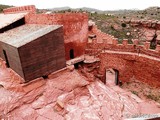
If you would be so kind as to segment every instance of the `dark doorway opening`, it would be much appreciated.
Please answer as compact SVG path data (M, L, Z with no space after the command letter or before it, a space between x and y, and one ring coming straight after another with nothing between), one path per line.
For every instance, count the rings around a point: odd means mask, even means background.
M79 63L75 63L74 66L75 69L78 69Z
M105 77L104 84L107 84L105 83L112 85L120 85L119 76L119 71L115 69L109 68L110 69L106 69L105 73Z
M115 85L118 85L119 83L119 71L115 69L113 69L115 72Z
M41 76L44 78L42 79L48 79L48 75Z
M84 62L83 64L83 61L79 62L74 64L74 68L77 69L83 66Z
M7 54L5 50L3 50L4 58L5 56L6 66L9 68L10 67L8 59Z
M74 57L74 50L72 48L70 51L70 59L73 59Z
M155 49L157 44L157 39L156 41L157 36L156 33L150 43L150 49Z

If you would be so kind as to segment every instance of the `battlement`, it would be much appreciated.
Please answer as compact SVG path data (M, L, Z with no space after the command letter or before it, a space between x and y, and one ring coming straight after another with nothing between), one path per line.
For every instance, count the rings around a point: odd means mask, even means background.
M128 41L128 39L126 39L122 40L122 43L120 43L118 42L118 38L116 38L113 36L102 32L95 26L94 25L92 31L89 32L89 34L95 34L96 36L97 37L91 40L88 41L91 41L87 44L87 48L89 49L106 50L111 50L116 51L131 52L144 54L155 57L160 58L160 45L158 45L157 44L156 49L150 49L150 42L145 42L144 45L140 45L138 39L133 39L132 42L134 43L130 44Z
M27 6L13 7L4 9L3 12L5 14L10 14L14 13L25 12L36 13L36 9L34 5L27 5Z
M159 75L159 71L160 65L159 66L160 58L160 45L156 45L156 49L150 49L150 42L144 42L144 44L143 45L139 44L139 40L138 39L134 39L132 40L132 44L127 40L129 39L125 39L120 42L119 43L118 39L111 35L102 32L96 27L98 26L92 26L92 29L90 29L89 34L88 42L86 51L86 54L92 55L96 57L99 57L101 61L100 64L100 68L99 72L101 72L104 76L104 80L101 81L105 81L106 72L105 74L106 69L111 69L109 68L115 69L119 71L119 78L122 82L126 82L130 80L132 77L136 78L136 79L154 86L160 87Z

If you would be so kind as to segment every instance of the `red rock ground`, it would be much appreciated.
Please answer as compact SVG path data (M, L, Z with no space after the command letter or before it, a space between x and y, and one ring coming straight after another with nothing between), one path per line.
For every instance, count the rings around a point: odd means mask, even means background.
M101 82L97 80L90 82L76 70L71 69L65 69L60 71L56 73L51 74L48 79L39 78L29 83L23 83L20 77L10 69L5 67L1 61L0 74L0 82L1 86L0 91L0 111L2 119L19 120L65 120L63 119L70 120L106 120L111 119L120 120L126 118L133 117L142 114L151 114L160 112L160 108L158 108L158 104L152 101L148 102L142 100L130 92L124 90L119 87L109 83L105 85ZM111 75L108 80L113 78Z

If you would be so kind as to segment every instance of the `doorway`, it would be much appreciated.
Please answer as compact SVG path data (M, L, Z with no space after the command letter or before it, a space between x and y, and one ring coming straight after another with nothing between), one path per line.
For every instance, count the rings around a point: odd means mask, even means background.
M112 68L106 70L106 75L105 79L106 77L105 83L109 84L110 85L118 85L119 83L119 71L115 69L110 69Z
M6 66L9 68L10 67L8 59L7 54L5 50L3 50L3 52L6 62Z
M73 59L74 57L74 50L72 48L70 51L70 59Z
M113 69L115 72L115 85L118 85L119 83L119 71L115 69Z

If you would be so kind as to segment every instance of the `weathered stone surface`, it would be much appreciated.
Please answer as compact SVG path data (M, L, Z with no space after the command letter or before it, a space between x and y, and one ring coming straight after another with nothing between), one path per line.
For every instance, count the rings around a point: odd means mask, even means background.
M107 86L97 80L93 82L89 83L86 78L82 76L75 70L71 72L65 69L59 76L57 72L57 76L47 79L43 85L43 80L39 80L39 85L37 80L32 81L33 87L28 83L25 85L21 85L22 89L25 86L27 91L19 92L14 90L10 91L3 88L0 89L1 94L0 105L0 110L2 114L1 117L10 119L15 120L34 119L41 120L53 120L58 119L62 120L67 119L67 120L74 119L78 120L87 119L121 119L126 118L135 114L139 114L141 112L146 113L144 109L145 104L140 104L139 99L132 95L127 93L125 95L125 91L113 86ZM153 109L155 114L159 108L156 108L157 105L154 103L146 103ZM58 102L59 106L56 106Z
M23 85L23 90L27 93L35 89L44 85L45 84L45 80L41 79L43 78L37 78L39 79L35 79L35 80L30 82L30 83Z
M31 105L24 105L22 106L18 109L14 110L11 114L9 114L10 117L9 118L14 120L19 119L25 120L23 119L27 120L31 119L35 120L38 116L37 112L33 109L29 106Z
M54 111L53 107L49 105L48 105L46 106L45 106L41 109L37 110L37 113L41 116L47 119L52 120L64 120L64 118Z
M80 56L84 54L85 47L88 37L88 15L85 13L64 13L59 14L57 13L55 14L29 14L25 16L26 23L29 24L42 24L53 25L58 24L63 25L64 34L65 52L66 58L67 60L71 59L70 56L70 50L74 50L74 57L76 57Z

